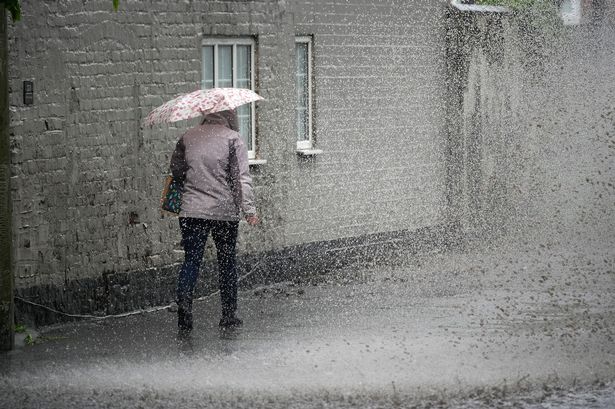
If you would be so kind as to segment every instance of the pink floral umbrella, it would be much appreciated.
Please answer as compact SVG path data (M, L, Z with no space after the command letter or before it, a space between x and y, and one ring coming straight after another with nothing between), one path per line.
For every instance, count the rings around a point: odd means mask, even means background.
M264 99L253 91L248 89L234 88L211 88L213 89L195 91L191 93L181 95L167 102L151 111L143 122L149 126L160 123L166 123L179 121L217 112L234 109L242 105Z

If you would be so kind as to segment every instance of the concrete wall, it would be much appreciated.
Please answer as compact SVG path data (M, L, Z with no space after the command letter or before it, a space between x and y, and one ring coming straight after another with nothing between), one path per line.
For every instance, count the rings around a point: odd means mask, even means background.
M449 92L450 109L448 114L449 132L455 159L451 164L454 176L450 183L455 194L454 210L464 225L464 231L482 234L488 229L505 227L507 218L515 213L515 182L519 176L512 175L517 166L525 170L531 157L524 157L520 150L524 149L525 138L521 137L524 125L523 88L531 74L523 71L521 51L518 46L519 34L516 30L518 19L511 15L500 13L462 12L450 8L447 62L450 77Z
M70 312L116 312L171 300L177 263L181 261L177 220L159 215L158 204L161 184L176 137L191 123L142 129L141 121L149 110L176 95L199 87L201 72L201 38L212 35L256 37L257 89L268 101L257 104L258 154L268 164L252 167L263 225L254 230L241 225L240 254L246 269L263 253L279 261L267 267L275 273L290 274L300 258L308 268L319 268L313 257L328 265L322 249L352 248L368 241L374 246L396 234L437 229L446 222L446 143L443 124L445 88L443 2L411 2L326 1L296 2L277 0L184 2L150 1L121 1L120 12L112 12L110 0L47 2L25 0L22 5L23 21L9 28L12 177L16 282L19 296ZM314 35L316 145L325 152L314 159L302 159L295 154L294 103L294 35ZM25 106L22 100L22 81L34 81L34 104ZM215 282L212 266L208 263L208 284Z
M458 136L455 146L458 174L457 209L466 231L480 235L506 232L530 240L535 236L554 244L563 240L576 240L581 247L587 241L601 245L613 242L615 192L607 182L615 177L613 152L615 80L613 65L615 55L614 4L607 7L598 17L589 11L580 26L563 27L554 16L465 13L452 12L448 57L451 82L450 134Z

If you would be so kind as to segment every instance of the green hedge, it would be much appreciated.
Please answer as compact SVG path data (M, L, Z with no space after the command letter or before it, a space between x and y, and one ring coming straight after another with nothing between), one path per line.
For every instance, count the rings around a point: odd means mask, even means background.
M11 14L13 21L17 21L20 20L21 13L20 12L20 7L19 0L0 0L0 7L5 7Z

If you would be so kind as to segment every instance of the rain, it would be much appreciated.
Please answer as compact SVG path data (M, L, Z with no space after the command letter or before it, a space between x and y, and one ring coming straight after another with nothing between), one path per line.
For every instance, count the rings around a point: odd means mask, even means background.
M615 407L615 5L609 0L381 0L323 0L177 1L120 0L115 11L111 0L40 2L23 0L19 22L7 15L3 45L8 56L7 130L11 191L12 257L14 268L15 346L0 353L0 408L442 408L603 409ZM151 126L143 123L149 112L178 95L224 83L224 66L209 67L207 58L228 52L235 58L228 86L252 88L265 98L239 111L239 131L248 151L260 225L240 221L238 251L240 328L221 328L215 246L208 240L194 300L194 328L188 336L178 335L174 290L184 254L176 217L159 212L160 191L177 138L198 120Z

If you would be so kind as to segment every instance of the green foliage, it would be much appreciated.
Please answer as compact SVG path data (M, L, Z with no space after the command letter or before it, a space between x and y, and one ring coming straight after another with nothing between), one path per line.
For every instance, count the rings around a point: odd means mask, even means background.
M16 324L14 329L15 333L23 333L27 330L26 329L25 325L21 324Z
M119 7L119 0L113 0L113 4L114 10L116 10L117 11Z
M13 21L19 21L21 17L21 12L19 0L0 0L2 4L2 6L6 8L11 14Z

